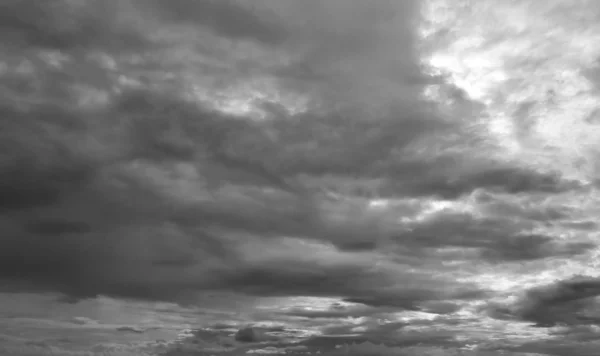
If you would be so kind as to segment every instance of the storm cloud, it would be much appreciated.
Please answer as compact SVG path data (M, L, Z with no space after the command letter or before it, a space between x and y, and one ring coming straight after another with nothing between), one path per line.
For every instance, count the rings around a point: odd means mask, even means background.
M557 205L524 206L519 196L548 196L582 191L586 184L557 172L534 168L512 159L501 160L488 142L479 146L461 143L482 141L485 132L476 130L466 116L451 120L421 94L431 77L423 71L416 39L420 7L415 1L247 1L53 1L9 1L0 5L0 38L7 57L1 61L0 178L0 281L11 291L59 292L71 298L115 297L190 303L200 292L223 291L260 297L301 296L334 297L360 306L353 310L317 312L289 311L287 316L321 318L368 315L375 310L404 310L449 315L461 309L463 302L490 298L490 288L466 277L461 267L476 261L487 268L583 255L597 245L583 238L566 239L543 227L549 224L575 224L575 212ZM551 323L540 319L546 304L580 303L529 296L515 315L524 320ZM396 326L370 328L387 336ZM377 209L374 198L393 201Z
M597 303L596 297L600 294L600 285L598 279L582 276L576 276L571 278L546 285L532 288L526 291L522 297L512 305L506 306L493 306L490 310L492 316L501 318L506 317L515 317L522 320L529 321L540 327L550 327L558 325L576 326L581 325L599 324L600 318L596 315Z

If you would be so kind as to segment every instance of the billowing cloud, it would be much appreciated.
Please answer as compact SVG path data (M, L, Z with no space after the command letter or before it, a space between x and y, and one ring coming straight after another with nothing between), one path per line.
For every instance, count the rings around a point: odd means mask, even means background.
M285 134L295 134L296 122L261 123L222 113L171 88L167 81L168 74L187 75L178 51L195 51L194 59L236 55L220 45L233 42L257 52L281 54L283 60L318 74L316 79L297 79L309 85L297 95L310 95L314 89L335 95L337 103L349 103L370 91L355 84L366 79L378 86L386 81L391 67L382 68L379 62L388 56L378 50L390 47L389 31L403 29L397 38L406 55L399 58L397 89L415 86L402 79L412 73L419 75L413 53L411 29L403 19L411 19L410 3L384 9L346 2L312 3L299 9L294 3L259 2L253 10L248 4L180 1L168 4L130 1L117 4L60 1L51 5L34 2L3 4L5 42L14 44L5 63L7 97L2 104L6 118L2 124L8 150L2 159L2 265L0 275L11 284L84 296L103 294L164 299L203 289L238 289L261 294L325 294L361 296L370 284L389 283L396 265L372 272L368 256L337 252L316 259L289 254L289 249L302 247L281 242L282 236L306 236L326 241L337 228L320 215L319 202L294 179L304 171L289 171L300 152L287 150ZM266 79L276 76L282 85L294 87L291 68L264 64L251 60L246 64ZM384 134L376 121L356 116L349 119L374 132L374 137L353 149L383 150L376 138ZM310 138L311 123L305 122L298 131L301 143L311 141L319 146L328 137ZM326 134L331 135L339 120L311 114L328 127ZM387 13L390 27L361 26ZM356 70L332 67L344 56ZM268 253L260 259L250 256L262 252L248 246L247 238ZM212 39L202 49L189 33ZM270 196L263 190L233 189L250 185L276 190ZM367 19L353 20L363 10L369 10ZM349 83L359 91L340 94ZM210 65L204 67L209 76L219 76ZM389 106L394 99L387 98L375 107ZM334 101L319 104L330 113ZM411 280L430 279L425 276L407 276ZM228 63L237 74L237 60ZM393 295L404 293L397 289L383 293ZM326 14L345 13L334 20ZM388 113L381 121L393 124ZM162 62L149 58L155 55L164 57ZM417 96L418 88L406 89ZM242 18L245 22L224 20ZM308 255L316 248L305 248ZM289 255L292 263L281 258Z
M0 30L5 56L0 63L0 115L0 278L3 291L51 291L65 294L70 301L101 295L194 304L204 292L226 292L253 298L306 296L335 298L353 307L316 310L294 308L276 313L277 317L322 320L352 318L366 320L357 333L370 340L392 341L406 322L377 323L377 317L399 311L423 312L451 318L468 311L474 301L488 300L501 287L478 277L478 272L532 270L551 260L560 261L586 255L597 245L588 234L595 226L594 215L583 211L581 197L596 189L581 179L506 155L504 147L496 144L479 114L485 105L468 97L467 93L425 73L416 40L420 6L417 2L323 0L191 1L57 1L51 4L35 1L11 1L0 4ZM544 325L597 323L594 315L586 314L596 294L594 280L557 283L552 288L531 290L513 306L494 310L496 318L516 318ZM453 104L436 104L423 98L424 88L435 81ZM453 344L453 334L424 333L397 343L408 346L439 335L439 344Z

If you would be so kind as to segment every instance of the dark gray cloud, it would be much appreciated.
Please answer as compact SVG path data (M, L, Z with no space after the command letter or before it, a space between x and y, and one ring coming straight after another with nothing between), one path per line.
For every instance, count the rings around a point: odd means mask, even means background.
M560 174L555 172L549 173L539 172L528 168L506 165L496 162L478 162L468 163L471 159L466 156L446 157L442 156L435 163L429 162L412 162L408 164L390 168L390 180L394 179L408 186L399 192L408 195L435 195L445 199L453 199L471 193L479 188L494 191L515 194L528 192L533 193L539 192L556 193L577 189L580 185L576 182L563 179ZM474 163L476 168L468 167Z
M87 224L82 222L77 221L59 220L45 219L42 219L31 222L26 225L26 230L33 234L48 235L77 234L85 233L90 231L91 227Z
M435 214L425 221L420 221L413 224L407 224L407 230L392 235L392 240L399 246L406 246L410 248L412 253L422 253L426 255L438 253L440 248L463 248L455 253L457 257L483 259L491 262L528 261L550 257L569 256L585 253L597 245L586 241L572 241L564 242L558 241L556 237L536 234L524 233L536 226L535 221L527 218L503 217L499 215L479 216L470 212L462 212L442 211Z
M598 324L600 319L594 312L597 308L597 303L595 299L600 293L600 284L598 279L584 276L577 276L547 285L530 289L513 305L507 306L493 306L490 310L491 316L502 319L515 318L535 323L538 327L552 327L560 324L567 325L575 325Z
M63 292L74 299L102 295L188 302L198 293L210 290L232 291L257 296L331 296L372 307L453 313L456 301L483 298L489 294L476 284L460 282L447 273L435 272L446 248L476 249L474 259L498 262L524 261L581 253L592 245L583 243L558 243L550 236L527 233L538 221L560 219L561 215L534 216L487 218L445 211L427 219L398 223L398 219L416 208L369 214L368 209L325 197L322 190L345 182L350 193L376 182L375 190L388 197L425 199L434 196L452 199L466 196L479 189L511 194L534 192L546 195L578 187L558 176L480 159L470 161L468 149L422 154L420 148L438 144L448 133L469 137L468 125L442 119L419 98L424 81L414 44L414 20L419 7L413 2L311 1L301 5L294 1L195 1L130 1L117 2L5 2L0 6L2 37L8 44L2 88L0 178L0 279L7 289ZM272 84L278 92L309 99L304 113L280 113L261 121L249 116L226 114L214 108L189 87L205 89L209 94L251 80ZM47 56L64 57L58 65ZM466 256L449 256L459 261Z
M347 191L356 193L369 182L370 189L378 195L396 197L416 197L431 196L443 199L457 199L468 195L482 188L493 192L513 194L530 193L559 193L577 190L582 187L578 182L563 178L559 172L545 173L522 167L512 166L499 167L497 162L474 161L475 169L469 167L471 159L467 153L451 156L440 155L430 161L418 159L399 159L395 156L406 145L414 143L413 139L419 135L437 131L441 136L445 131L448 135L451 129L443 124L435 123L416 117L412 126L410 121L401 124L410 127L405 136L394 129L379 125L382 134L372 136L372 141L364 142L363 132L368 132L371 127L367 126L354 132L353 136L341 136L351 142L342 152L331 139L320 146L320 150L312 155L300 152L292 153L299 158L290 163L288 157L282 165L285 172L303 173L313 175L313 179L321 184L331 186L333 190L341 189L334 184L336 180L346 179ZM386 136L391 139L386 145Z
M10 156L5 158L0 162L2 173L3 184L0 188L0 211L31 208L36 206L53 204L63 197L85 186L93 175L93 168L85 161L60 143L49 140L44 135L34 131L22 130L26 132L12 132L25 142L15 142L11 140L5 143L9 146Z
M261 7L265 6L261 2L253 3L235 0L216 1L206 0L195 1L191 0L176 0L167 2L159 1L141 1L133 2L142 7L150 5L158 16L177 23L189 23L193 25L199 25L213 31L226 38L255 40L261 43L272 44L279 44L290 35L285 23L281 23L281 19L266 11Z
M63 50L90 49L103 48L127 49L142 48L147 44L147 40L141 30L132 26L132 22L127 22L131 13L124 5L128 2L108 2L92 0L87 0L77 3L62 0L49 3L42 3L35 1L17 1L9 0L0 3L0 28L4 45L9 46L15 45L25 47L35 46L41 48Z
M302 343L303 344L322 348L332 348L336 345L368 343L363 352L368 352L368 344L385 345L388 347L406 347L415 346L421 344L426 344L430 347L455 347L461 345L454 338L454 334L450 332L437 330L428 330L420 331L410 330L411 322L393 322L388 320L376 318L366 318L363 322L343 325L338 325L327 327L323 329L323 336L311 338Z
M68 172L72 163L60 156L51 156L42 162L34 161L29 171L23 177L42 184L65 186L45 204L14 205L6 208L6 217L2 224L5 234L0 241L2 245L1 278L25 289L55 290L78 297L87 297L99 294L152 299L176 300L201 290L224 289L259 295L314 295L368 298L374 303L386 303L401 307L429 299L462 298L461 285L422 274L404 274L401 266L389 265L385 268L372 270L376 254L345 253L324 245L311 246L296 242L259 238L256 234L270 233L273 237L286 233L302 233L313 239L327 240L330 235L341 236L335 225L325 224L326 218L317 219L307 206L298 203L298 198L279 198L275 202L292 204L288 212L276 206L264 206L265 200L249 196L236 196L235 192L224 194L217 200L204 193L197 195L201 185L184 186L181 194L195 194L200 200L185 201L175 189L163 189L164 185L178 183L164 177L155 164L154 155L138 157L137 152L146 153L146 141L142 141L140 150L127 151L109 160L85 159L90 152L80 152L81 159L89 173L81 184L76 176L72 182L60 175L59 184L49 180L44 170L46 164L61 173L64 168ZM74 142L51 136L43 137L59 147L68 146ZM52 153L43 148L32 152L36 159ZM25 141L15 149L36 148ZM232 167L217 160L213 164L224 166L225 171ZM179 161L172 157L167 163L167 168ZM18 186L24 179L8 181ZM402 285L409 280L414 287L408 288ZM16 187L6 185L7 191L14 191ZM193 180L183 179L183 183L197 183Z
M570 257L576 255L582 254L591 250L598 245L590 242L580 242L556 243L553 237L537 235L518 235L512 236L497 245L482 252L482 257L490 260L503 261L524 261L540 259L551 257Z
M597 335L595 340L581 340L571 339L568 337L560 337L549 340L537 340L528 342L522 345L510 347L508 352L513 352L518 355L522 353L526 355L529 354L555 355L559 356L580 355L593 355L598 348ZM500 346L494 349L500 349Z
M196 182L198 171L208 166L221 167L217 177L229 180L231 168L259 178L264 186L276 186L267 174L258 172L253 165L232 164L218 155L227 139L223 138L215 144L208 142L212 127L236 134L238 125L245 129L248 125L232 122L231 127L215 125L233 119L197 110L197 128L192 125L179 130L182 137L199 131L196 137L208 139L189 143L200 147L189 151L203 156L200 165L189 164L191 155L168 149L152 150L166 129L133 121L123 151L110 160L86 159L85 152L72 163L58 154L40 162L34 161L26 174L18 175L5 189L9 193L29 179L56 190L51 199L44 204L31 203L6 207L8 216L16 217L4 223L5 231L12 231L2 239L3 253L1 276L12 281L26 281L30 287L55 290L82 297L100 294L143 298L177 300L184 295L207 289L230 289L256 295L313 295L346 297L350 301L377 306L388 306L416 310L424 300L476 298L484 295L478 289L422 274L405 273L401 264L373 270L373 262L379 258L376 253L340 252L325 245L307 246L297 243L281 242L280 235L297 235L326 242L331 241L343 248L353 241L363 243L373 241L372 229L383 223L379 219L330 221L331 213L306 197L275 195L272 201L262 193L255 197L225 193L214 199ZM417 225L410 234L398 239L398 243L421 248L446 246L497 247L491 240L477 240L478 233L496 230L507 232L500 227L505 221L476 221L472 217L441 214L440 219ZM81 178L66 179L72 165L82 165L88 173ZM183 105L177 117L186 125L194 112ZM75 143L50 136L45 138L60 148ZM174 162L181 162L195 169L181 172L173 171ZM53 153L43 148L33 152L33 159ZM184 183L180 191L163 185ZM46 173L43 169L47 163L56 173ZM120 112L126 119L132 112L121 108ZM138 104L125 107L139 107L142 114L151 115ZM27 140L18 149L33 148ZM198 196L197 200L186 201L185 195ZM131 140L138 135L144 135L142 140ZM45 216L40 221L28 216ZM57 183L47 177L59 177ZM256 247L247 245L249 238Z
M444 181L440 180L431 182L430 185L424 185L423 190L428 191L432 191L445 198L453 198L460 195L471 192L477 188L487 188L493 190L498 190L514 194L525 192L543 192L556 193L573 189L578 187L578 183L562 179L558 173L541 173L528 169L515 167L495 168L491 167L479 172L469 173L453 181L448 180Z

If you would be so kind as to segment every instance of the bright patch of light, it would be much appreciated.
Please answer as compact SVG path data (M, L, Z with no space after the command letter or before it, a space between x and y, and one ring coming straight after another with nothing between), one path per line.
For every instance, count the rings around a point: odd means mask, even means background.
M391 202L387 199L373 199L368 203L369 208L380 209L389 207L390 203Z
M497 70L498 64L490 58L474 53L468 53L459 54L453 51L446 53L436 53L428 60L428 64L450 74L453 83L467 93L469 97L475 100L485 100L492 90L500 83L506 80L507 76L504 72Z
M432 200L426 203L423 208L415 218L414 220L417 221L422 222L428 219L433 218L439 213L443 212L446 213L461 213L478 214L476 207L467 199L463 200Z
M263 120L268 118L272 115L261 107L261 103L271 103L281 107L286 115L295 115L305 111L308 104L308 99L299 95L291 94L284 94L278 90L275 84L265 80L261 81L251 82L238 87L232 87L225 90L215 91L210 91L199 84L192 84L191 87L192 96L197 100L210 107L226 114L240 117L251 118L257 120Z

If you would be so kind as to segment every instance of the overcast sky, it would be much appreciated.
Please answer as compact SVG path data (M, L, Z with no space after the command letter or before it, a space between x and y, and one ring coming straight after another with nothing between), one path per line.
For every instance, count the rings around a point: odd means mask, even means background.
M19 0L0 3L0 285L3 292L62 295L65 302L86 303L99 296L128 301L204 306L208 295L227 295L214 308L260 312L254 321L305 321L306 327L331 334L362 334L371 341L400 340L408 324L460 344L484 339L529 337L522 349L548 352L549 343L559 343L567 353L585 349L600 333L597 215L600 211L598 184L599 127L597 98L600 6L593 1L498 1L220 0L106 0L58 1ZM267 299L278 303L265 311L257 307Z

